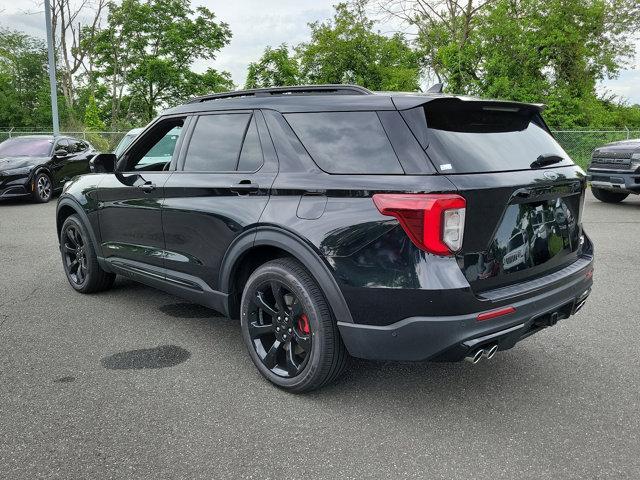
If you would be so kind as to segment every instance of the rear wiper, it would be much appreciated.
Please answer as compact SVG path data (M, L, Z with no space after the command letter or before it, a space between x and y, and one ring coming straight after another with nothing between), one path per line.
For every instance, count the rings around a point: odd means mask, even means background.
M535 161L530 164L530 168L535 169L561 162L565 159L563 157L556 154L541 154Z

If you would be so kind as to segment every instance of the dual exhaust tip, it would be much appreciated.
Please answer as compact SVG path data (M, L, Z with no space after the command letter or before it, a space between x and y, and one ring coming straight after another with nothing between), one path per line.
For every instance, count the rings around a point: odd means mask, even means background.
M481 348L477 350L470 355L465 357L465 360L475 365L484 357L487 359L490 359L494 357L498 350L498 344L493 344L485 348Z

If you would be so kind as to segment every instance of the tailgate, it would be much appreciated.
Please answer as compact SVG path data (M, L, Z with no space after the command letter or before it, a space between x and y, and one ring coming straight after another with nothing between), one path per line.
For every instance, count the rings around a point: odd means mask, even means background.
M462 250L457 256L459 265L474 291L478 292L539 277L564 267L576 260L581 251L582 243L581 210L584 198L585 178L581 169L574 166L551 169L464 175L451 175L447 177L467 200L467 208L464 241Z

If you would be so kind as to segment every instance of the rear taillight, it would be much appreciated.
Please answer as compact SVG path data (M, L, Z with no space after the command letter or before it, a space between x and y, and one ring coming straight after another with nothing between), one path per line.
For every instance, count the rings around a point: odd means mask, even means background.
M395 217L413 242L418 248L437 255L450 255L460 250L462 246L464 230L466 201L463 197L453 194L375 194L372 199L379 211L384 215Z

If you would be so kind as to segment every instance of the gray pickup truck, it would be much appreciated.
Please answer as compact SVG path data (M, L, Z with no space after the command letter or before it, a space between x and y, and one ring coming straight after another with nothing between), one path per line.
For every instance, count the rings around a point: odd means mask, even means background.
M593 194L598 200L609 203L617 203L622 201L630 194L640 194L640 139L635 139L611 143L595 149L587 172L591 185Z

